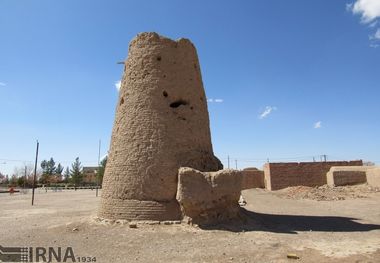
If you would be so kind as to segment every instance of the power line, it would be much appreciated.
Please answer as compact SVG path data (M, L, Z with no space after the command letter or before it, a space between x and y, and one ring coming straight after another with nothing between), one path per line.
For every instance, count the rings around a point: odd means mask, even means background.
M0 161L11 162L22 162L33 163L33 161L29 160L22 160L8 159L1 159L0 157Z
M230 165L230 160L233 160L238 161L242 163L249 163L270 162L275 162L288 161L290 162L295 161L293 162L307 161L314 162L318 160L319 161L326 162L329 160L345 160L360 159L364 159L362 158L346 158L334 156L323 154L318 154L314 155L295 156L289 157L276 157L278 158L270 157L259 157L251 158L243 157L241 158L228 155L227 158L220 158L220 160L227 161L229 167ZM380 161L375 161L371 160L374 162L378 162Z

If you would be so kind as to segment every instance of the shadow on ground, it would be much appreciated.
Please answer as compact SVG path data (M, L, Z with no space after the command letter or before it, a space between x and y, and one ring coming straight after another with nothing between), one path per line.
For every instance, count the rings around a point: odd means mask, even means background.
M240 219L234 221L230 221L225 223L216 225L200 226L201 229L208 230L223 230L235 232L252 231L260 231L280 233L297 234L297 232L308 231L335 232L363 232L380 229L380 225L372 224L363 224L355 221L360 219L345 217L323 216L284 215L258 213L246 210L247 209L241 209Z

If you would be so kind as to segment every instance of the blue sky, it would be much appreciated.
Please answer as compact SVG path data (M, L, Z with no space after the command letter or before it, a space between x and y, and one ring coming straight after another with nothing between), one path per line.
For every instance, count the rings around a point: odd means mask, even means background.
M97 164L98 139L102 140L102 156L106 153L109 143L118 93L115 84L121 77L123 67L115 63L126 58L130 40L139 32L154 31L171 38L188 37L197 47L206 94L209 99L209 109L213 144L216 155L227 165L227 155L231 157L231 167L238 161L238 167L261 166L267 158L272 161L306 161L325 153L329 159L363 159L380 163L380 106L380 5L378 0L305 1L301 0L281 1L173 1L131 1L67 0L63 1L35 0L0 0L0 172L11 174L15 166L22 166L25 162L33 162L36 138L40 141L40 160L52 157L67 167L78 155L85 166Z

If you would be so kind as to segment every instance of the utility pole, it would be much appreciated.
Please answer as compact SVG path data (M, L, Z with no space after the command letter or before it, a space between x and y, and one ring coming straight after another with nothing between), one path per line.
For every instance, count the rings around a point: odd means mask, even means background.
M230 169L230 158L228 154L228 169Z
M36 178L37 166L38 159L39 143L37 139L36 154L35 162L34 173L33 180L32 197L32 207L34 204L34 198L36 182Z
M101 144L101 140L99 139L98 155L98 170L96 176L96 197L98 197L99 180L100 164L100 156Z
M27 167L25 164L24 177L24 179L23 188L25 192L25 188L27 179Z
M236 171L238 169L237 162L236 158L235 160L235 165Z

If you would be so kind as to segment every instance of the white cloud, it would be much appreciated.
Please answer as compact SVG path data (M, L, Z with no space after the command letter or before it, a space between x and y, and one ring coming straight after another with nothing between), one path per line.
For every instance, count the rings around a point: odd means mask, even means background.
M376 40L380 40L380 28L378 28L376 32L371 37L370 35L370 39Z
M364 23L370 23L376 19L380 17L380 1L378 0L357 0L355 3L346 5L347 9L352 11L353 14L357 14L361 15L361 22Z
M375 34L375 38L379 40L380 40L380 28L378 28Z
M259 119L263 119L265 118L274 111L278 109L274 106L266 106L263 112L259 115Z
M374 34L370 35L369 34L369 38L370 42L371 42L369 46L372 48L376 48L379 47L380 39L380 28L378 28L376 32Z
M314 126L315 129L318 129L322 127L322 123L323 122L319 121L315 123Z
M374 27L378 24L378 21L376 21L372 22L370 25L369 23L369 27L373 28Z
M380 16L380 0L356 0L355 2L346 5L346 10L353 13L355 15L361 15L361 23L366 24L371 28L375 28L379 22ZM380 40L380 28L378 28L376 32L369 36L370 43L369 47L376 48L379 46L377 42Z
M210 98L206 100L208 101L207 102L211 103L215 102L216 103L221 103L225 101L222 99L216 99Z
M121 81L119 80L120 81L116 81L114 84L118 92L119 90L120 92L121 85Z
M352 11L352 9L353 3L347 3L346 6L346 10L348 11Z
M6 83L2 82L0 82L0 86L6 86Z

